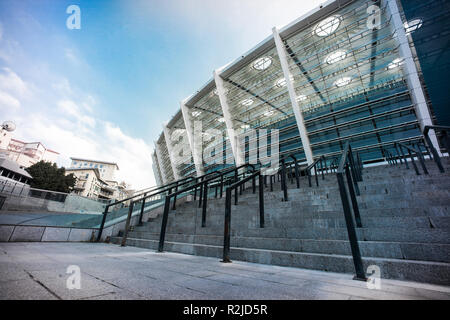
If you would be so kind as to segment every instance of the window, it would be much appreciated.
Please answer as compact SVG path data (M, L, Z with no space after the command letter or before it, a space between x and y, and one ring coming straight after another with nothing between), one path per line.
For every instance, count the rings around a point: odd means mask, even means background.
M203 112L199 111L193 111L192 114L193 117L197 117Z
M300 95L296 97L296 100L299 102L306 100L308 98L304 95Z
M314 28L313 33L317 35L318 36L323 37L327 36L331 34L337 30L340 24L341 20L341 16L337 15L334 15L323 20L317 24Z
M351 77L344 77L342 78L341 78L335 81L334 84L335 86L340 87L347 85L352 81Z
M404 27L405 29L406 35L408 35L413 32L414 32L422 26L423 20L419 18L415 18L417 19L413 19L404 23Z
M251 99L245 99L243 100L239 103L245 106L249 106L253 104L255 102Z
M337 51L330 54L325 58L325 62L328 64L332 64L342 60L346 58L346 52L344 51Z
M396 58L398 59L394 59L391 63L390 62L387 68L389 69L393 69L398 67L404 63L404 60L401 58Z
M101 168L103 168L103 165L98 166Z
M283 77L279 79L275 82L275 86L279 88L286 86L287 83L285 78ZM291 82L295 79L293 77L292 74L289 78Z
M273 110L269 110L267 111L262 115L266 116L270 116L274 114L274 111Z
M265 56L267 57L262 57L258 59L253 62L253 68L256 70L261 71L267 69L272 63L272 58L269 56Z

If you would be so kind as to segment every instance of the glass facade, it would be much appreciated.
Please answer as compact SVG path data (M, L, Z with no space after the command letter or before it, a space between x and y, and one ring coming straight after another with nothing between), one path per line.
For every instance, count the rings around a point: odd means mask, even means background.
M228 128L214 79L188 99L186 105L193 121L201 122L203 134L203 165L206 172L222 168L227 165L205 160L213 148L223 142L223 157L224 163L231 163L233 154L226 130L233 129L239 133L238 146L245 151L245 162L254 161L249 155L249 151L258 146L262 133L256 130L256 137L248 134L251 129L279 130L279 155L293 154L302 162L306 161L305 148L310 148L314 158L324 155L333 156L340 154L346 141L350 141L353 148L360 152L363 161L379 161L384 159L384 149L392 148L394 141L412 142L422 138L420 127L404 68L393 20L387 2L396 0L379 1L357 0L329 2L322 8L280 30L283 52L287 52L288 80L285 76L274 37L268 37L256 47L220 71L219 76L223 79L226 99L231 116ZM450 113L444 103L447 82L438 80L438 70L449 68L448 22L443 30L438 22L449 21L449 1L428 2L404 0L398 3L401 13L403 3L405 28L426 94L429 100L430 113L434 115L438 123L449 125ZM296 99L306 127L307 143L300 138L298 122L294 114L287 83L292 83ZM223 141L217 141L208 137L207 129L216 129L223 133ZM194 174L195 168L192 164L180 169L181 176ZM182 117L176 118L177 128L183 128ZM439 38L432 37L432 33L442 34ZM420 18L408 26L407 21ZM437 66L431 62L442 62Z

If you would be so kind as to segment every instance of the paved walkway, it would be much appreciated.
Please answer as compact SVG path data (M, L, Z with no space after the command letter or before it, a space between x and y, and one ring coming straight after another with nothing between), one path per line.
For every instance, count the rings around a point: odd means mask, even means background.
M161 253L133 247L121 247L109 244L77 243L0 243L0 299L202 299L390 299L450 299L450 287L437 286L411 282L388 280L381 280L381 290L367 289L366 283L352 280L351 275L248 263L235 261L229 264L220 263L219 259L171 253ZM72 276L66 272L70 265L79 266L81 273L81 289L67 289L67 279Z

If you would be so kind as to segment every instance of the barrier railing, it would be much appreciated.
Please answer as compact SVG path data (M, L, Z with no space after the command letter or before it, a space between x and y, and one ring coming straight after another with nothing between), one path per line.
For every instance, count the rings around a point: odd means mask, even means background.
M417 141L416 148L412 147L416 144L412 143L410 147L409 145L397 142L393 144L400 162L400 163L404 163L407 169L409 169L407 158L409 157L417 175L421 175L420 174L419 170L415 162L414 157L416 157L420 163L425 174L429 174L425 164L425 160L421 149ZM406 151L406 157L404 151Z
M450 136L446 133L450 131L450 127L448 126L425 126L423 134L424 134L424 138L426 142L427 146L430 150L430 152L433 156L434 161L435 161L441 173L445 171L443 166L438 152L437 151L434 147L429 136L429 131L432 130L441 134L441 141L448 154L450 155Z
M184 186L189 183L195 182L210 174L206 174L199 177L187 177L173 182L156 188L152 191L146 191L142 193L136 194L131 197L126 198L107 205L104 210L102 220L99 229L97 237L97 242L100 241L108 213L110 208L117 205L125 202L130 201L130 208L132 203L134 204L138 201L142 201L139 222L142 223L142 217L144 212L146 200L152 197L165 194L166 193L171 194L173 189L178 190L179 187Z
M230 251L231 227L230 228L231 220L231 203L232 191L236 190L252 179L253 193L256 191L255 182L256 177L258 177L258 185L259 191L258 195L259 199L259 216L260 228L264 228L264 186L263 177L261 174L261 170L253 173L249 176L241 180L234 183L226 188L225 193L226 193L225 200L225 212L224 231L223 262L227 263L231 262L229 255ZM237 203L236 198L235 200L235 206Z
M352 211L349 201L347 190L344 179L344 175L346 176L350 197L352 204L353 212L357 226L362 228L362 225L356 196L359 192L357 181L362 181L362 168L360 160L355 160L350 143L347 141L344 148L336 174L338 182L341 200L342 202L346 226L349 238L352 255L356 273L355 280L359 280L366 281L367 279L364 270L355 227L353 220Z

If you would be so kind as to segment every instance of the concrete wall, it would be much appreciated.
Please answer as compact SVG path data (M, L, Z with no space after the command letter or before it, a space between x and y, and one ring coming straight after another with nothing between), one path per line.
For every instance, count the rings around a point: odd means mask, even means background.
M83 213L99 213L104 211L104 204L92 199L85 198L74 194L68 194L64 202L43 199L43 198L32 197L27 195L25 196L23 194L28 194L25 190L21 197L16 194L0 194L7 197L1 209L5 211L41 211L60 212Z
M97 234L97 230L93 229L83 229L71 228L53 227L31 226L26 226L0 225L0 242L74 242L88 242L94 240Z

